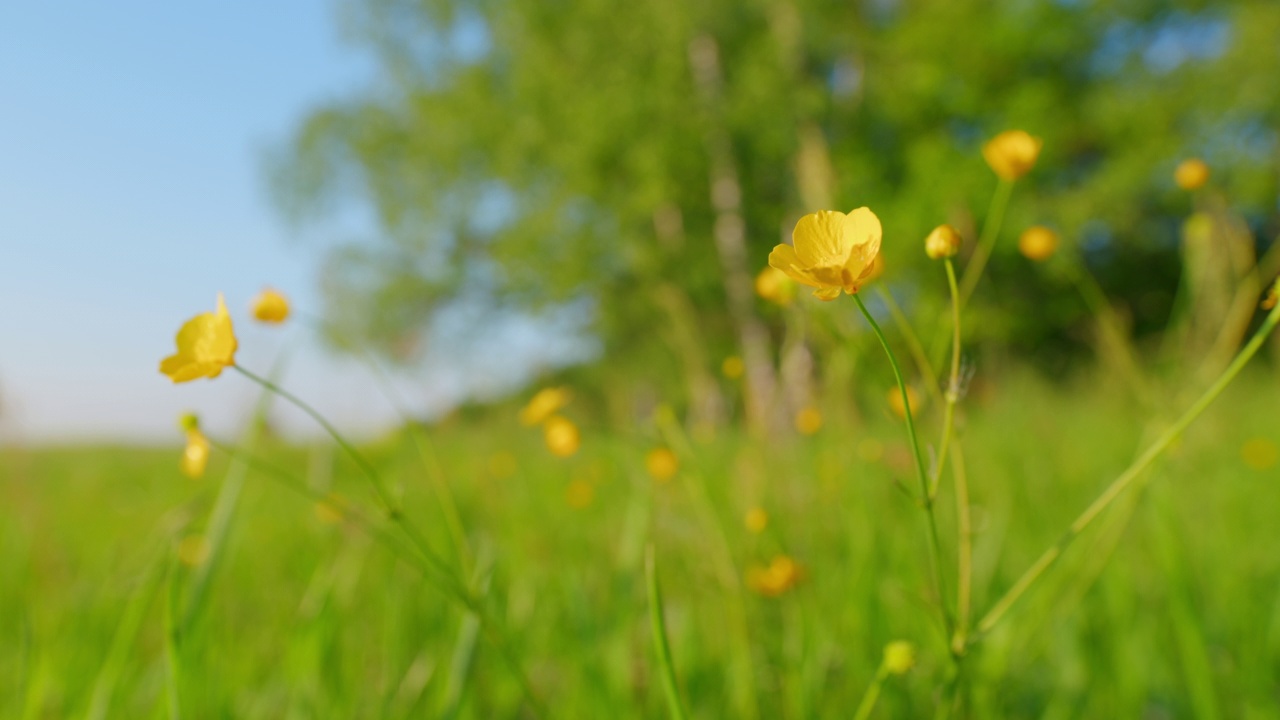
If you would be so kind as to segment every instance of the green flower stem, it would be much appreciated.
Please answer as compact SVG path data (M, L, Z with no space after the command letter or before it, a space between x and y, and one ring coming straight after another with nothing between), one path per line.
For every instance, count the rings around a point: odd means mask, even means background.
M1191 407L1093 501L1069 527L1062 537L1039 557L992 607L978 624L969 645L977 643L995 627L1026 592L1060 557L1065 550L1094 519L1115 501L1186 429L1211 404L1236 377L1257 352L1280 321L1280 306L1276 306L1269 314L1251 339L1219 377Z
M952 452L954 456L952 471L955 483L958 546L957 551L957 611L956 628L952 638L951 650L954 655L959 656L964 652L967 642L967 635L971 620L972 576L972 527L968 485L961 442L955 441Z
M539 716L545 715L542 707L532 689L531 684L504 639L496 631L483 605L472 597L464 582L458 578L454 570L432 549L427 541L407 519L404 514L392 501L375 467L322 415L306 402L272 382L237 365L233 365L241 374L296 406L319 424L357 464L367 477L385 514L410 541L423 559L453 585L466 605L481 618L482 629L497 647L502 658L516 676L535 714Z
M953 321L953 344L949 380L944 394L945 400L943 427L936 464L929 488L929 495L931 499L936 496L946 462L954 428L954 411L959 399L960 352L961 348L960 313L960 303L954 266L950 258L945 258L945 264L951 296Z
M651 544L646 548L645 566L649 613L652 638L662 675L663 686L670 716L674 720L684 720L687 716L680 696L677 678L667 636L662 601L656 571L655 549Z
M960 284L960 308L966 305L982 275L993 251L1003 220L1015 181L1000 179L992 199L975 252L968 262Z
M945 581L941 564L941 547L933 500L929 493L929 480L915 427L906 384L896 357L881 328L866 307L860 296L855 294L854 299L880 342L890 362L902 398L907 429L915 461L921 497L920 502L926 516L928 525L930 561L944 627L948 639L953 634L953 624L946 600Z
M882 662L876 674L864 694L863 698L858 707L854 716L854 720L867 720L870 716L878 700L883 682L888 676L888 671L883 662Z

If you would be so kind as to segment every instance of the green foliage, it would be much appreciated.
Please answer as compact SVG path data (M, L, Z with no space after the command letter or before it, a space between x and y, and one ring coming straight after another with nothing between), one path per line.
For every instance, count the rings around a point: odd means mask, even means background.
M1039 166L1018 185L991 271L999 284L978 291L973 341L996 339L1061 358L1080 347L1088 310L1062 299L1064 287L1014 253L1014 237L1029 224L1048 224L1063 233L1066 253L1083 256L1142 335L1166 328L1178 286L1177 226L1191 204L1170 178L1178 159L1201 155L1215 168L1214 186L1226 191L1261 235L1275 234L1276 154L1280 96L1270 90L1280 59L1280 7L1261 2L1018 2L829 3L804 0L615 3L608 0L350 0L345 13L351 35L377 59L378 80L367 92L314 111L277 156L277 197L293 218L315 220L344 202L373 210L382 239L341 250L330 267L330 317L390 347L422 332L440 310L459 304L484 304L493 312L548 310L584 298L593 312L587 330L601 338L609 377L666 377L665 396L678 397L674 377L713 370L720 357L739 351L726 305L724 269L711 238L716 219L711 179L717 136L724 135L740 187L750 267L763 267L769 248L786 237L795 218L828 202L840 210L868 204L884 220L888 281L926 317L942 312L943 288L926 267L920 241L935 224L951 221L972 243L996 180L979 155L981 143L1001 129L1023 127L1046 141ZM684 297L708 354L696 358L670 340L672 288ZM709 37L717 44L722 80L719 97L708 97L695 81L690 48ZM1027 305L1046 309L1031 326L1009 311ZM765 313L778 336L782 321Z
M548 456L534 431L507 417L435 432L471 542L493 561L489 600L503 611L515 650L554 717L666 717L667 707L649 625L642 548L652 536L661 562L662 597L673 665L692 718L732 715L743 680L730 671L739 656L726 606L733 597L745 607L753 700L761 717L848 717L876 671L886 642L906 638L921 648L917 669L886 680L876 717L929 715L949 662L924 594L930 585L918 510L892 483L912 476L902 428L883 407L882 392L865 390L858 439L840 422L769 451L735 434L695 443L677 480L656 485L644 475L642 458L655 436L618 436L585 426L583 453L567 461ZM204 531L228 464L219 456L202 482L179 476L176 446L166 449L3 450L0 470L0 716L81 717L95 706L108 717L163 717L169 696L167 652L180 671L178 695L185 717L436 717L458 697L458 717L517 717L521 691L489 641L475 642L471 672L453 667L470 646L466 615L411 568L355 528L320 523L310 501L251 470L198 619L167 648L165 568L181 583L193 570L172 561L178 538ZM1250 438L1278 445L1270 380L1248 376L1189 433L1173 458L1156 466L1149 485L1106 516L968 663L971 717L1280 717L1273 700L1280 661L1275 468L1250 467L1239 451ZM1024 378L1006 376L969 415L965 440L974 500L976 610L988 607L1145 440L1131 403L1109 387L1050 389ZM786 552L805 568L802 584L778 598L757 597L740 584L723 587L710 560L715 533L699 516L693 473L700 474L738 573ZM367 450L381 471L404 491L406 510L439 549L448 547L446 530L410 439L395 436ZM331 447L265 447L261 455L275 466L309 471L312 487L335 490L372 511L359 470ZM595 500L583 510L567 506L564 491L574 479L592 483ZM766 507L770 526L757 536L741 526L746 508ZM954 530L948 485L938 501L945 536ZM492 460L500 452L516 458L515 476ZM104 672L115 691L101 700Z

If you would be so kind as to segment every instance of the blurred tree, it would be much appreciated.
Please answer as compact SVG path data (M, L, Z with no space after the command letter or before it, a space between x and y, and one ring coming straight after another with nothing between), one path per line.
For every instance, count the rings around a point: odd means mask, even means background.
M366 94L313 111L275 162L278 204L294 219L318 219L349 197L375 211L382 239L337 251L328 274L331 317L388 347L401 347L450 304L486 302L496 311L586 304L604 349L602 376L649 377L655 394L684 397L695 415L712 420L724 406L715 369L728 353L745 359L746 413L761 426L778 407L771 331L781 323L750 294L750 279L802 212L870 205L884 221L888 282L916 288L917 310L934 310L945 287L922 253L922 238L939 221L975 228L996 181L979 156L980 143L999 130L1019 126L1046 140L1039 166L1018 186L988 283L973 300L980 336L1002 336L1028 348L1063 348L1088 313L1075 296L1015 254L1011 238L1033 222L1054 225L1097 273L1140 333L1164 326L1178 285L1177 230L1191 203L1170 178L1179 158L1199 154L1214 168L1215 179L1257 231L1275 232L1279 106L1273 75L1280 62L1280 3L1131 0L1116 2L941 0L836 3L811 0L652 0L641 3L586 0L354 0L345 6L347 27L377 57L378 81ZM1013 299L1038 302L1033 323L1008 313Z

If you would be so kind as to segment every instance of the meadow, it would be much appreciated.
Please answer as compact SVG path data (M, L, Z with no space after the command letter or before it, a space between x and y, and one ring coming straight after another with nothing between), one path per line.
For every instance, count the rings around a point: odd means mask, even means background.
M375 508L356 466L330 443L286 445L254 423L238 443L255 460L250 468L216 451L202 480L178 472L179 448L7 448L0 456L0 716L20 718L185 717L667 717L646 592L645 547L652 543L678 691L691 717L845 717L862 701L888 643L905 640L917 648L914 668L885 677L874 717L929 717L939 708L951 665L933 608L920 511L895 483L910 478L912 464L902 425L878 388L829 404L817 432L764 443L731 429L687 435L660 421L623 433L582 427L582 449L570 459L549 454L539 433L517 423L516 408L401 430L362 447L414 523L452 564L464 561L503 639L496 642L411 561L352 522L346 506ZM965 659L964 704L971 717L1280 717L1280 495L1274 369L1253 367L1101 519L992 634ZM961 429L972 504L974 607L983 612L1150 439L1153 422L1115 382L1095 373L1051 384L1031 369L1009 366L974 390ZM758 593L745 578L781 553L799 563L798 580L775 593ZM456 553L432 478L448 482L465 535L466 555ZM674 448L679 469L667 479L646 471L646 453L658 446ZM944 537L955 533L952 492L945 485L937 500ZM535 701L527 700L500 647L526 672ZM751 508L765 509L768 522L744 525Z

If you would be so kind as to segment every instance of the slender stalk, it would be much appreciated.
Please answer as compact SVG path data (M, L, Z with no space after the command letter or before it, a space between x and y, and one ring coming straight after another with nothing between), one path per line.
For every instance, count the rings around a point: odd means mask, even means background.
M972 574L972 527L968 483L961 443L957 439L952 450L954 458L952 465L952 471L955 482L958 544L957 553L957 612L956 629L952 639L952 653L958 655L964 651L966 644L966 637L971 620Z
M961 344L960 313L960 303L954 266L950 258L944 258L952 304L953 333L952 352L949 380L946 388L943 425L937 460L929 490L930 499L936 497L942 474L944 469L953 432L955 406L958 402L960 394L959 384Z
M401 531L425 561L445 578L468 608L480 616L484 630L498 648L500 654L516 676L535 714L541 716L545 714L527 677L505 641L493 625L483 604L476 601L462 580L458 578L455 571L432 549L427 541L407 519L404 514L392 501L376 468L321 414L306 402L272 382L234 364L235 369L249 379L290 402L316 421L357 464L365 474L385 514Z
M1060 557L1081 532L1137 479L1225 389L1258 351L1280 320L1280 306L1276 306L1268 315L1252 338L1220 376L1188 410L1094 500L1069 527L1062 537L1039 557L992 607L978 624L970 645L977 643L995 627L1026 592Z
M866 307L860 296L855 294L854 300L880 342L890 362L903 402L907 430L915 461L921 496L920 502L926 516L928 528L930 560L944 628L949 639L953 630L953 624L946 600L945 581L941 564L941 546L933 501L929 493L929 480L916 431L906 384L896 357L881 328Z
M967 264L960 283L960 303L961 309L966 305L982 275L993 251L1003 220L1015 181L1000 179L994 193L975 252Z
M887 678L888 674L887 668L882 663L872 681L865 692L863 697L854 715L854 720L867 720L870 716L878 700L883 682Z
M679 691L677 678L667 636L663 608L656 571L655 547L650 543L646 549L645 566L650 625L653 643L657 654L662 675L664 691L670 716L675 720L683 720L687 717Z

